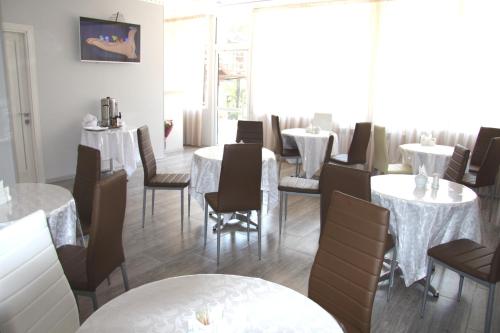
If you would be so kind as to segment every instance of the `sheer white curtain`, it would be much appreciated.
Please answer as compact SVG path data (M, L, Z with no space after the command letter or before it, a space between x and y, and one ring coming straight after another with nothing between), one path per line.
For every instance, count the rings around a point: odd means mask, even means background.
M452 145L460 143L472 148L479 126L500 126L500 97L500 21L497 17L500 10L498 1L464 0L393 0L389 1L337 1L313 5L259 9L255 11L252 62L252 113L255 119L269 119L269 114L277 114L284 118L285 127L308 125L313 112L331 112L340 138L340 149L345 151L348 145L350 129L359 121L369 121L386 126L390 137L390 156L393 161L399 159L398 145L402 143L417 141L422 132L430 132L438 138L438 143ZM269 143L270 126L266 126L266 143Z

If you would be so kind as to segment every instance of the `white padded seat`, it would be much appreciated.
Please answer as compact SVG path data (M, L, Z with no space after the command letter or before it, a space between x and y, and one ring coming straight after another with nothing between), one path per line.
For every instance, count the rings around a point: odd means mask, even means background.
M293 189L310 191L314 192L319 191L319 180L296 177L287 176L280 179L279 187L283 189Z
M31 332L69 333L77 330L79 326L79 315L75 299L57 256L47 225L45 214L40 210L0 230L0 333Z

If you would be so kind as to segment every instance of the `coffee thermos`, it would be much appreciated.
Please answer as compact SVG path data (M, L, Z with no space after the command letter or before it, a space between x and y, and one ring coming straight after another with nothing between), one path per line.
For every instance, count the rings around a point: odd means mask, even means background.
M115 98L106 97L101 99L101 121L100 126L105 127L118 127L118 119L121 118L121 114L118 111L118 104Z

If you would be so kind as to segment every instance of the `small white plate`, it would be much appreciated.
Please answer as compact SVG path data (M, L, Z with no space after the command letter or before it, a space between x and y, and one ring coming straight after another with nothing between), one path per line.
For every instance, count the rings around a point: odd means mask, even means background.
M90 131L104 131L108 129L108 127L92 126L91 126L84 127L85 130Z

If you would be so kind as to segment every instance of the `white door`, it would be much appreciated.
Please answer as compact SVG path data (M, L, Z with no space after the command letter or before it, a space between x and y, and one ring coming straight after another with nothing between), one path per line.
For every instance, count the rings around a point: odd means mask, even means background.
M11 117L12 131L14 146L14 151L16 166L16 178L17 182L37 182L38 178L37 176L33 124L32 95L31 88L28 46L25 33L3 31L7 90L9 102L9 112Z

